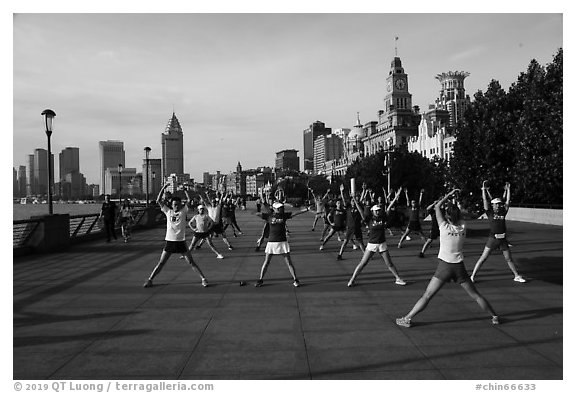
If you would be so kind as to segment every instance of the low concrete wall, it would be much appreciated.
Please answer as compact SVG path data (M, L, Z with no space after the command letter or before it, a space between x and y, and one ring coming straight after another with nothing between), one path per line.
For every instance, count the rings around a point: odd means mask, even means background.
M548 209L526 208L519 208L511 207L506 217L507 220L527 222L543 224L556 225L563 226L563 210L559 209Z

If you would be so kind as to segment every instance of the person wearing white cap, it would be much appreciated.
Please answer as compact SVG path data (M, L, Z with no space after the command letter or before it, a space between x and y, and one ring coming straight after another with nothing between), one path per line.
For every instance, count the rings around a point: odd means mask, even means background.
M391 259L386 242L386 216L390 211L392 205L396 203L401 194L402 187L396 193L395 197L388 206L386 212L378 205L374 205L371 209L371 217L365 217L359 205L356 206L361 213L363 220L368 222L369 230L369 238L362 258L348 283L348 287L352 287L357 276L367 264L375 252L379 252L388 268L395 277L395 283L398 285L406 285L405 281L401 279Z
M478 305L492 317L492 324L496 325L500 323L499 319L489 302L479 293L469 277L464 264L463 248L466 234L465 222L461 217L460 210L456 203L448 203L443 214L442 206L448 199L460 190L455 189L435 203L434 210L439 226L440 236L440 247L438 257L438 266L424 293L416 303L408 314L395 320L399 326L412 327L411 319L426 308L429 302L442 287L446 283L453 281L459 284Z
M483 205L487 215L490 227L490 232L489 237L482 254L476 263L470 279L474 282L480 268L494 249L499 248L502 252L508 266L514 275L514 282L526 283L526 279L519 274L513 261L506 235L506 225L505 218L508 212L511 194L510 191L510 183L505 183L504 192L506 201L504 202L499 198L495 198L488 202L488 189L486 186L487 181L483 181L481 190L482 190Z
M309 208L293 214L290 212L284 212L284 204L280 202L276 202L272 204L273 212L269 215L262 217L269 221L269 236L265 251L265 259L261 268L260 276L255 284L256 288L262 286L264 277L270 262L273 255L283 255L288 268L293 279L293 286L299 287L300 283L296 275L295 269L291 260L290 249L286 234L286 220L290 219L300 214L307 212Z
M198 214L194 215L188 224L193 233L193 237L189 247L189 251L192 252L200 241L205 240L218 259L222 259L225 257L220 253L218 252L213 243L211 237L212 231L215 224L211 217L207 213L207 208L201 204L197 206Z

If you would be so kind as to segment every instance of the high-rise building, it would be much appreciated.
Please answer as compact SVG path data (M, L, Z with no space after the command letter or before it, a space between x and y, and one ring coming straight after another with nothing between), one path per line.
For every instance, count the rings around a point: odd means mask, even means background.
M105 188L107 191L103 194L110 194L112 198L117 198L121 195L124 197L129 195L130 186L129 186L133 178L137 176L136 168L123 168L122 173L120 174L117 167L107 167L105 175Z
M303 131L303 148L304 170L308 170L310 171L314 170L314 140L321 135L330 135L332 131L331 128L326 128L324 122L316 121Z
M80 172L79 155L79 148L75 147L67 147L61 151L59 155L59 180L61 181L65 178L67 174L76 172Z
M18 174L16 168L13 167L13 197L19 197Z
M122 141L99 141L100 172L101 176L100 189L101 194L112 194L111 186L111 182L107 182L106 177L106 172L109 168L117 171L119 163L125 166L125 155L124 146Z
M161 174L163 179L165 179L172 174L184 174L183 136L182 128L174 112L167 125L165 130L161 137L162 151L162 167Z
M328 161L337 159L343 156L343 140L339 136L332 134L326 136L324 135L318 137L314 142L314 173L318 173L327 170L325 163Z
M37 188L36 193L41 195L48 194L48 187L53 187L53 184L49 185L48 166L48 154L47 150L38 148L39 149L35 149L34 158L34 175L35 183ZM53 173L54 171L54 155L51 153L50 158L51 161L50 166L52 171L51 178L54 179Z
M18 191L18 197L25 197L27 192L27 170L26 166L19 166L18 169L17 173Z
M34 156L35 155L31 154L26 156L26 166L27 170L26 175L26 196L31 196L36 194L36 188L34 173L35 173L34 166Z
M286 170L299 171L300 168L299 163L298 150L290 149L286 150L283 150L276 153L275 166L276 170Z

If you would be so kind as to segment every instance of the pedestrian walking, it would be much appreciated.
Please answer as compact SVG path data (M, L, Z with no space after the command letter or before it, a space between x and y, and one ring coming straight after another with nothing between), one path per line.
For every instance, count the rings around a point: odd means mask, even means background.
M98 219L103 219L104 225L104 229L106 236L107 240L105 241L110 242L112 237L117 241L117 237L115 231L115 226L117 215L117 206L115 202L111 200L110 194L106 194L105 199L101 207L101 210Z
M125 198L122 203L119 213L119 217L121 228L122 235L125 243L129 241L131 237L131 227L134 221L134 213L133 208L128 198Z

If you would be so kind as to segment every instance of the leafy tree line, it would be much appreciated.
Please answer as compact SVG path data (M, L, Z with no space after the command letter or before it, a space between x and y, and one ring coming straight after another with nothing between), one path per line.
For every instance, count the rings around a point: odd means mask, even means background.
M521 73L515 82L506 93L497 81L492 80L485 93L479 91L474 95L474 99L457 128L454 154L450 163L449 179L451 183L463 189L467 194L471 193L476 203L480 201L480 188L482 180L488 180L493 196L500 196L505 182L510 182L512 186L512 204L562 204L563 154L562 135L563 127L563 52L560 48L551 63L544 67L535 60L531 61L526 72Z

